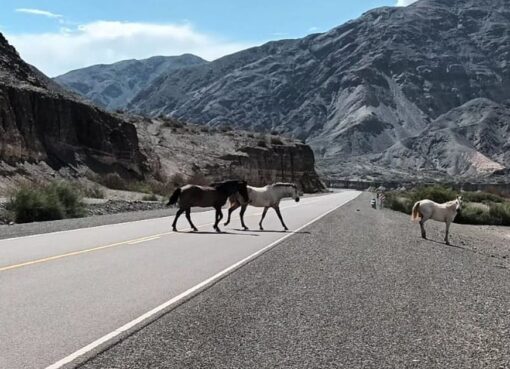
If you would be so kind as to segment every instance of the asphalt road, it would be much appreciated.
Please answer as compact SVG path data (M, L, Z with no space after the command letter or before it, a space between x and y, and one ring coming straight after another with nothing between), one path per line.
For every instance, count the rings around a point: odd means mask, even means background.
M108 350L85 363L82 369L123 368L300 368L421 368L425 369L510 368L510 228L451 225L451 247L442 244L444 225L437 223L427 224L431 241L422 240L419 236L419 225L410 223L409 216L387 210L374 210L369 207L369 195L365 194L290 237L256 259Z
M275 214L271 210L265 220L266 232L252 231L240 231L238 217L234 217L226 233L218 234L212 231L213 212L192 213L194 223L199 227L200 233L188 233L185 217L180 218L179 227L184 232L174 233L170 231L171 217L161 218L10 239L0 240L0 369L26 369L47 367L178 295L289 234L280 232L281 226ZM316 197L303 198L301 202L286 201L282 203L282 213L290 229L297 229L358 196L358 192L347 191ZM255 229L262 209L249 208L245 216L246 223Z

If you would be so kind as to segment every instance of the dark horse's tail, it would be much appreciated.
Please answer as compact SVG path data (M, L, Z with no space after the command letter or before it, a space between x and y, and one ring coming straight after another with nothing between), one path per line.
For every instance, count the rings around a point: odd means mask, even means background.
M177 188L173 193L170 198L168 204L167 202L167 206L176 204L181 193L181 188Z

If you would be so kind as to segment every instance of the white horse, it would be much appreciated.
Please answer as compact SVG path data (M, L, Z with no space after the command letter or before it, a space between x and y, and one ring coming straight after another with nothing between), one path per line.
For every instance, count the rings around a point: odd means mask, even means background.
M415 203L412 210L412 220L415 221L419 219L419 223L421 228L421 232L422 238L426 239L426 232L424 226L425 222L430 219L446 223L445 243L450 246L449 239L449 229L451 224L462 206L462 197L458 196L455 200L441 204L436 203L430 200L422 200Z
M244 222L244 214L248 205L249 204L256 207L264 207L261 219L259 223L260 230L263 230L262 223L269 208L273 208L278 216L285 230L289 230L288 229L283 220L279 207L280 199L287 197L291 197L298 203L300 199L298 190L296 185L292 183L276 183L262 187L257 187L247 186L248 190L249 202L244 201L241 197L236 194L229 197L230 205L228 212L228 218L224 225L228 225L230 221L232 212L239 207L241 207L240 217L242 226L246 231L248 228Z

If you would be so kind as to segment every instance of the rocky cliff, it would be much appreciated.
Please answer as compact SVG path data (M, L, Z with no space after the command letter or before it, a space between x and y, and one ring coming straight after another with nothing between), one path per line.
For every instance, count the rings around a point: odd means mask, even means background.
M133 111L154 116L164 114L214 126L226 123L239 127L268 132L276 129L306 140L313 148L322 171L332 177L446 177L454 175L464 178L484 178L492 171L510 167L506 152L508 139L508 101L510 97L510 0L421 0L408 7L386 7L373 10L356 19L325 33L311 35L302 39L277 41L221 58L210 63L180 70L157 79L135 97L127 107ZM473 119L467 112L476 108L477 117L489 117L482 122ZM497 137L493 146L487 137Z
M53 82L32 67L22 61L13 47L12 48L0 33L0 161L8 165L14 165L25 162L44 162L53 168L86 166L97 172L118 171L121 175L142 178L149 170L144 155L140 152L137 134L134 126L96 108L84 103L72 95L63 91Z
M132 116L128 118L136 125L142 146L146 150L154 153L150 160L152 168L157 168L158 176L162 182L173 182L182 183L182 178L193 178L201 180L205 183L230 178L246 179L250 185L261 186L279 181L296 183L304 192L317 192L325 189L315 169L315 160L313 152L310 147L294 139L260 134L232 129L228 127L210 128L171 119L145 118Z

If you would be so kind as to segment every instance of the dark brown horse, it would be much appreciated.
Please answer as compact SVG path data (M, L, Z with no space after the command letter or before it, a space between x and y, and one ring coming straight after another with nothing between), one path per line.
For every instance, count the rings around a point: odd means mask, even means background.
M223 217L222 207L230 196L238 192L247 203L249 200L247 188L247 182L235 180L211 184L210 186L186 185L175 190L169 200L168 205L172 205L178 203L179 209L176 214L172 227L173 231L177 231L176 226L178 219L183 212L186 212L186 217L193 230L198 231L192 222L190 215L191 207L213 207L216 211L214 229L218 232L220 232L218 224Z

